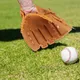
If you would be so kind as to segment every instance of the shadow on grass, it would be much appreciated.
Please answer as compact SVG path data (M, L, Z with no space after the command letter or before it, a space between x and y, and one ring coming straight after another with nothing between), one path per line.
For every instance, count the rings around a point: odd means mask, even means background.
M78 64L79 62L79 57L76 62L70 64L64 63L66 65Z
M0 41L10 41L19 39L23 39L21 33L20 34L20 29L2 29L4 30L0 30ZM76 33L80 32L80 26L73 26L73 28L71 32L69 33ZM60 44L59 43L59 45L60 45Z
M55 43L51 45L50 45L46 48L44 49L52 49L58 46L67 46L67 44L62 43L58 42L60 43ZM40 48L38 51L45 50L41 48Z
M53 45L49 45L48 48L50 49L54 48L58 46L67 46L67 44L59 43L54 43Z
M73 26L73 28L71 32L69 33L79 33L80 31L80 26Z
M22 36L20 32L20 29L3 29L5 30L0 30L0 41L10 41L20 39L22 39Z

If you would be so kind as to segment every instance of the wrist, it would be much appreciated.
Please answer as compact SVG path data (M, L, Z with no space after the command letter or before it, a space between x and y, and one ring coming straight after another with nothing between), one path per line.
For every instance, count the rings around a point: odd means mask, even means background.
M26 7L22 8L22 9L25 14L37 12L37 8L33 6L34 7Z

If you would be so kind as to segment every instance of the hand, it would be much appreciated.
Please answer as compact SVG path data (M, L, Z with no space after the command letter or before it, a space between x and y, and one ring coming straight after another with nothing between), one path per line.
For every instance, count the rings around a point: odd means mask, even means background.
M37 12L37 10L32 1L33 0L18 0L19 3L22 11L26 14L34 12Z

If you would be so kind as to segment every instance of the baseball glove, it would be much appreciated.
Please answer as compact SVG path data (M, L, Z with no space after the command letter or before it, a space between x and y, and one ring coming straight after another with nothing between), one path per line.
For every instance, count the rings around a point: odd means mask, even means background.
M61 38L66 34L69 33L72 28L66 24L66 22L57 16L56 16L55 12L54 14L51 10L46 10L37 6L36 9L37 7L38 12L36 13L30 13L25 15L23 11L21 11L22 18L21 31L23 37L25 41L28 45L33 51L36 51L41 48L45 48L49 46L48 45L54 44L55 41Z

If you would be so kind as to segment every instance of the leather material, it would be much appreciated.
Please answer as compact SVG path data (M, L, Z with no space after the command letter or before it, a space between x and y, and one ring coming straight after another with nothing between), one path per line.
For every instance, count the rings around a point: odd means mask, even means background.
M49 46L48 45L54 44L56 40L60 39L61 38L65 35L69 33L70 32L72 28L66 24L66 22L57 16L55 16L57 15L50 10L48 10L38 7L38 6L36 7L38 11L37 13L30 13L25 15L23 11L21 11L22 18L21 31L23 37L25 41L28 45L33 51L36 51L41 48L45 48Z

